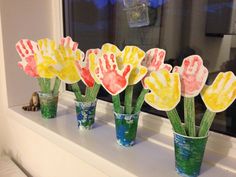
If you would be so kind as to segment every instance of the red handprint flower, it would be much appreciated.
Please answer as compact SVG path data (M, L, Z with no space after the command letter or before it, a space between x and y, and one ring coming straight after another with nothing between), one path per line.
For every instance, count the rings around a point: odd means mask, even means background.
M182 96L189 97L194 97L198 95L202 89L206 81L208 75L208 71L206 67L203 64L203 62L200 56L196 55L192 55L184 59L181 67L176 66L175 68L174 66L173 72L176 72L180 74L181 80L181 92Z
M32 77L39 77L39 75L37 69L36 63L34 55L37 51L38 53L38 48L37 43L28 39L21 39L20 41L16 43L16 49L22 60L23 61L18 62L18 66L23 69L26 74Z
M149 76L152 71L157 71L161 69L166 69L164 70L170 71L172 70L172 66L168 64L164 64L164 60L166 53L166 51L162 49L158 48L154 48L147 51L144 59L141 64L147 67L148 71L146 75L142 80L143 87L146 88L146 85L144 83L144 79Z
M120 93L126 88L128 84L128 80L132 67L131 65L127 65L121 70L119 70L114 53L103 53L105 54L100 55L98 59L99 64L98 65L96 68L96 73L97 77L100 81L100 82L107 91L112 95L116 95Z
M100 51L100 49L90 49L86 51L86 55L84 59L82 60L80 60L76 62L76 66L77 66L82 80L86 86L91 87L93 87L95 82L94 78L93 78L89 68L91 64L88 62L90 62L89 59L89 55L93 53L93 54L97 55Z

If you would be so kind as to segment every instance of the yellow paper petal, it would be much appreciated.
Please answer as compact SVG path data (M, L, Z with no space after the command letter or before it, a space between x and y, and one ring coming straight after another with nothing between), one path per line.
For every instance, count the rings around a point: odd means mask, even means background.
M71 84L78 82L80 79L79 73L77 69L74 61L67 61L68 62L64 63L64 66L63 67L58 74L58 76L60 79L66 83Z
M152 72L149 77L145 78L145 84L150 91L151 89L151 93L146 94L145 99L146 102L151 106L158 110L168 111L171 110L176 107L180 100L181 95L180 82L179 74L177 73L170 73L166 70L161 70L157 72Z
M141 63L145 56L145 52L139 48L135 46L126 46L122 52L121 56L122 60L123 61L119 61L117 62L122 62L123 65L129 64L133 66L133 68L134 68L141 64Z
M51 66L46 66L42 64L41 64L37 65L37 67L38 73L41 78L46 78L50 79L55 77L57 73L57 71Z
M115 54L116 56L117 57L121 55L121 52L117 46L113 44L109 43L105 43L105 45L104 43L101 49L103 54L104 53L110 53L108 52Z
M139 66L137 67L131 71L131 73L129 77L129 81L128 85L134 85L138 83L146 74L147 72L147 68L143 66Z
M208 109L213 112L221 112L225 110L232 104L236 97L236 78L234 74L230 71L231 72L226 72L224 73L222 72L218 74L212 85L208 86L205 86L201 92L201 96L203 101Z
M80 79L79 72L76 66L76 61L82 60L84 56L84 53L80 50L78 49L72 50L72 48L68 47L60 46L58 50L57 57L58 62L55 68L58 70L58 77L63 81L66 83L70 84L78 82Z
M98 64L97 59L97 55L94 53L90 53L88 57L89 57L89 69L92 76L97 84L100 84L100 82L98 78L97 77L96 72L96 68Z

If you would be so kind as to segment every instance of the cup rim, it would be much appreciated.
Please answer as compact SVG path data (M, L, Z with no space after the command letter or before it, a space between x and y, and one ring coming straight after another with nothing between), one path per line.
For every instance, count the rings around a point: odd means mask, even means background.
M140 113L140 111L135 113L128 114L122 113L118 113L114 111L112 112L115 114L126 116L135 115L139 115Z
M77 103L92 103L97 102L98 99L96 97L94 101L78 101L75 99L73 100Z
M51 96L59 96L59 92L55 94L51 93L53 92L47 93L45 93L41 91L39 91L37 92L40 97L40 95Z
M205 139L209 137L210 133L208 132L209 133L205 136L200 137L196 137L184 135L178 133L173 130L173 134L176 135L182 136L182 137L190 139Z

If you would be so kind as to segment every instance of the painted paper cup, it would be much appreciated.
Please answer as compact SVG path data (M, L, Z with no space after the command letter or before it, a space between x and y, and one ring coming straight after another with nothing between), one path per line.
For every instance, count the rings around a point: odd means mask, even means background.
M175 133L174 132L174 137L175 157L175 164L177 173L185 177L195 177L199 175L204 154L205 148L207 142L208 136L202 137L190 137Z
M137 129L139 116L139 112L134 114L121 114L114 112L115 121L116 133L117 143L122 146L128 147L134 145L136 136Z
M76 114L78 125L78 126L80 129L84 129L88 130L91 129L95 121L95 115L96 109L97 99L91 102L81 102L75 101L76 110Z
M47 93L39 92L40 105L41 113L42 117L46 119L55 118L57 114L58 97L58 94Z

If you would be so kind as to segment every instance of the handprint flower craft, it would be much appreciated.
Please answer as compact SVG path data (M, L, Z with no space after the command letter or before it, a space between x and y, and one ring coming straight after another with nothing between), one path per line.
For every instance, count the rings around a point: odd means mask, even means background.
M178 103L179 103L181 96L181 90L179 74L177 73L169 73L169 71L162 69L163 70L155 71L151 72L150 76L146 77L144 81L146 86L151 92L146 94L145 97L145 101L151 106L158 110L166 111L167 115L169 118L174 130L179 133L185 135L186 135L185 129L183 127L181 123L181 121L175 108Z
M20 41L16 43L16 49L18 53L22 59L22 61L18 63L18 66L22 68L28 75L38 78L39 84L41 89L44 93L48 93L51 92L50 89L50 79L55 77L57 75L57 71L54 67L57 62L56 59L56 47L55 42L49 39L44 39L38 40L38 42L37 43L28 39L21 39ZM59 87L57 83L58 87L54 87L53 92L58 92L57 90Z
M137 100L136 104L134 108L134 112L139 112L144 102L144 98L148 91L147 87L145 85L144 81L147 76L149 76L152 71L157 71L161 69L166 69L167 71L171 71L172 67L172 66L168 64L164 64L164 60L166 52L165 51L165 50L157 48L153 48L153 49L148 50L145 55L145 58L142 60L141 64L145 67L147 68L147 72L145 76L143 77L141 81L142 81L143 88L138 97Z
M117 62L120 69L121 69L126 65L130 65L132 66L132 70L130 75L129 77L129 81L128 85L134 85L138 83L146 74L147 72L147 68L141 65L142 60L144 59L145 53L144 51L143 51L139 48L135 46L126 46L121 53L121 54L118 58Z
M47 118L52 118L56 117L57 109L58 96L58 92L60 84L60 80L56 77L58 74L58 68L55 67L58 62L57 59L57 47L55 42L49 39L42 39L37 42L32 41L27 39L23 39L16 43L16 49L18 53L22 59L22 62L19 62L18 65L20 67L29 75L37 78L40 86L41 92L39 92L40 106L42 117ZM56 76L53 88L51 91L51 80Z
M95 82L95 81L92 75L96 76L95 75L95 68L96 64L95 57L100 52L100 49L90 49L86 51L86 53L85 58L76 62L76 66L78 67L81 78L87 87L93 87ZM93 57L91 57L91 61L90 62L89 55L94 55L92 54L96 55ZM97 82L99 82L98 80Z
M234 74L230 71L229 72L222 73L224 72L219 73L213 83L209 86L205 86L201 92L201 96L203 101L208 109L213 112L221 112L227 109L232 103L235 100L236 96L236 78Z
M77 83L81 79L78 68L76 66L76 62L83 60L84 56L84 54L81 50L76 47L79 45L70 38L71 37L61 38L61 42L58 48L57 57L58 62L56 66L59 69L58 76L61 80L68 84L72 84Z
M16 49L22 60L23 61L18 62L18 66L23 69L26 74L32 77L36 77L35 78L39 77L39 74L38 74L36 62L34 58L35 53L38 52L38 48L37 43L28 39L21 39L20 41L16 43Z
M200 125L200 129L198 135L199 136L206 136L209 130L214 119L216 113L221 112L225 110L232 104L236 97L236 78L234 74L230 71L224 73L222 72L219 73L213 83L209 86L205 86L202 91L201 94L202 99L205 104L207 108L207 109L203 117Z
M45 38L46 39L41 39L37 41L38 45L39 51L35 53L35 60L37 65L37 69L40 77L50 79L56 77L57 73L57 71L55 67L54 67L57 63L56 57L56 53L57 47L55 41Z
M188 131L189 136L196 136L195 127L195 108L194 97L198 95L202 89L205 83L208 76L208 72L207 68L203 65L203 62L200 56L196 55L191 55L184 59L181 67L175 66L172 72L176 72L180 74L181 86L181 93L183 97L184 95L184 116L186 127L187 133Z
M124 90L128 84L128 80L132 67L131 65L127 65L121 70L118 68L116 60L116 57L114 53L105 53L98 57L98 66L96 69L96 76L105 89L112 95L116 95L118 94Z
M181 89L179 75L176 73L170 73L166 70L161 70L158 72L151 72L150 76L145 78L145 84L147 87L151 92L145 95L145 101L153 107L159 110L165 111L169 111L175 108L178 103L179 103L181 95L180 94L180 87Z
M200 56L196 55L192 55L184 59L181 67L175 66L173 70L173 72L177 72L180 74L181 82L181 86L182 84L181 90L182 96L187 97L194 97L198 95L202 89L205 83L208 76L208 72L207 68L203 65L203 62Z
M149 76L152 71L157 71L161 69L167 69L165 70L170 71L172 70L172 66L168 64L164 64L164 60L166 53L166 51L162 49L156 48L154 48L147 51L144 59L141 64L144 66L146 66L148 71L146 75L142 80L143 87L146 88L144 84L144 81L145 77Z

